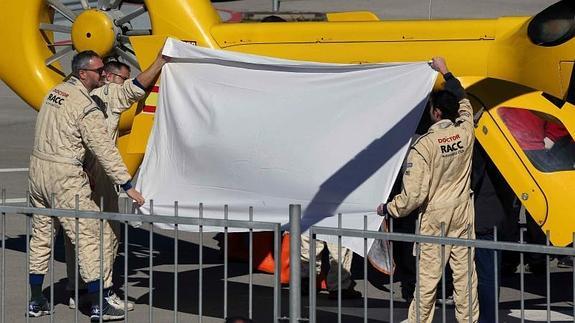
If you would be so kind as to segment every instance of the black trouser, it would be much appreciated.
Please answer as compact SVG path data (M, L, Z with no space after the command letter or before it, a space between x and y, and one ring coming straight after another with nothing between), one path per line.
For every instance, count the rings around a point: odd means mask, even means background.
M414 294L416 282L416 269L415 256L413 256L413 242L408 242L394 241L393 243L394 259L396 266L397 275L395 277L396 281L401 282L401 290L403 298L408 300L412 298ZM393 220L394 225L393 232L408 233L413 234L415 231L415 223L417 219L417 213L415 212L406 217Z
M500 252L494 250L475 248L475 261L478 280L479 316L479 323L490 323L495 322L495 315L497 315L495 308L495 303L499 301L495 296L496 287L499 297L499 289L501 276L500 272L501 264L501 256ZM493 240L494 235L492 233L476 233L476 239L481 240ZM495 269L494 257L497 253L497 268ZM495 270L497 270L497 283L495 279Z

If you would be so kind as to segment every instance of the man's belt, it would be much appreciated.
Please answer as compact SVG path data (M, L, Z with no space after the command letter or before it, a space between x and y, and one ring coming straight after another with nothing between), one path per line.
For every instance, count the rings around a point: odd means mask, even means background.
M42 160L49 161L57 163L68 164L78 166L82 166L82 164L78 159L74 158L67 157L50 154L46 153L36 150L35 149L32 153L33 156Z
M460 197L455 199L451 199L443 202L438 202L430 204L429 203L425 209L425 211L431 211L440 209L451 208L468 202L472 197L471 191L469 195L464 195Z

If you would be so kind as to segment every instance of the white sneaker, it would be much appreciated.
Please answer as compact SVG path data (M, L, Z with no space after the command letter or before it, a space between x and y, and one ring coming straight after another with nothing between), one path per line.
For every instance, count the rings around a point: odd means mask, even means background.
M445 305L449 306L453 306L455 305L453 295L451 295L446 298L445 299ZM444 300L443 298L437 298L437 303L441 305L443 304Z
M116 294L114 292L110 290L109 294L105 298L106 300L112 307L123 310L125 309L125 304L123 300ZM128 301L127 306L127 310L129 311L133 311L134 309L134 303Z
M79 300L79 307L82 308L87 306L88 304L89 306L89 300L87 296L86 292L82 292L78 294ZM70 309L76 309L76 306L75 297L72 292L71 294L73 294L69 296L69 300L68 305Z

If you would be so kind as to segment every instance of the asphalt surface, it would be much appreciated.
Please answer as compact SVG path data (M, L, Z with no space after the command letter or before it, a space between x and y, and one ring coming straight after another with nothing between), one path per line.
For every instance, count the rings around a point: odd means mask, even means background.
M30 108L5 85L0 82L0 187L6 188L8 201L14 203L23 202L26 193L27 169L32 145L36 112ZM4 313L7 322L23 322L26 305L27 276L26 263L26 217L7 214ZM382 19L429 18L429 1L401 0L287 0L281 2L281 9L288 11L317 11L372 10ZM153 315L155 322L174 321L173 232L157 229L154 236L153 301ZM504 15L531 15L555 1L517 0L486 0L482 1L460 0L440 1L432 1L432 18L451 17L457 18L480 17L492 17ZM136 304L136 310L129 313L129 321L147 322L149 317L149 303L148 231L144 228L129 228L129 264L127 294ZM178 309L179 320L197 322L198 318L198 262L198 234L180 233L178 289L179 294ZM203 303L203 322L223 322L223 263L214 234L204 234ZM393 321L399 322L406 318L408 305L401 297L399 284L390 285L388 278L370 270L368 277L368 322L390 322L390 290L394 290ZM565 269L558 269L554 259L551 263L551 289L550 300L552 322L573 321L573 273ZM248 315L249 279L246 263L230 262L228 315ZM546 321L546 302L545 275L537 275L527 272L525 276L525 311L526 322ZM272 275L256 272L253 277L253 314L255 322L271 322L273 303ZM74 322L74 311L67 308L66 304L64 255L61 241L58 240L54 266L55 302L54 322ZM503 277L501 293L500 322L520 322L520 283L518 273ZM245 0L217 3L216 7L226 12L243 11L271 11L272 0ZM337 321L337 302L328 299L326 293L318 295L317 317L320 322ZM343 302L342 322L363 322L363 300ZM362 258L356 257L354 264L354 275L358 283L357 289L363 292ZM116 267L117 286L125 291L123 284L123 252ZM282 294L283 316L288 314L288 289L283 289ZM446 322L455 322L453 307L447 307ZM441 307L437 307L434 322L441 322ZM303 297L303 312L307 316L307 297ZM50 322L49 317L34 319L35 322ZM88 321L86 314L79 313L80 322ZM49 275L44 285L49 285Z

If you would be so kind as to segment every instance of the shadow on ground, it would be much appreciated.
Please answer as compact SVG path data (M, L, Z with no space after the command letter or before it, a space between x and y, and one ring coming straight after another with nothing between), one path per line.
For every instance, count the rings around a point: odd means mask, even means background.
M203 279L202 298L202 315L219 318L224 318L224 269L222 256L219 251L210 246L203 246L203 271L199 272L199 244L185 240L180 240L178 252L179 256L178 293L178 312L199 315L199 278L201 273ZM174 310L174 237L154 232L153 273L153 309ZM143 229L129 228L129 260L128 280L130 288L139 287L149 290L149 231ZM239 315L248 316L249 302L248 266L244 263L230 262L228 266L228 315ZM369 266L368 279L370 285L368 303L370 322L386 322L389 315L389 277L382 275ZM255 273L253 289L253 317L255 322L271 322L273 317L273 276ZM573 275L571 271L551 272L551 304L573 302ZM526 273L524 286L527 293L539 296L525 301L525 309L545 309L546 297L546 276ZM328 322L337 321L337 301L329 300L323 291L317 298L317 318L319 322ZM363 299L343 301L343 307L342 322L363 322ZM123 288L124 274L124 247L122 243L115 268L115 285L118 290ZM55 304L67 304L66 278L55 282ZM355 278L359 283L356 289L363 291L363 258L355 256L352 270ZM6 240L6 249L25 253L25 235L20 235ZM502 286L520 290L520 277L518 273L502 277ZM55 261L62 263L66 260L61 236L56 239ZM394 312L407 313L408 304L396 293L393 306ZM289 309L287 301L289 290L284 287L281 292L282 302L282 316L287 316ZM130 299L138 304L150 304L150 296L149 291ZM500 302L500 309L518 309L521 305L519 300ZM302 297L302 315L307 318L309 298ZM552 310L568 313L563 306L554 306ZM453 309L448 308L448 317L453 318ZM513 318L506 317L504 321L515 322ZM440 309L435 317L441 317ZM44 291L49 295L49 287Z

